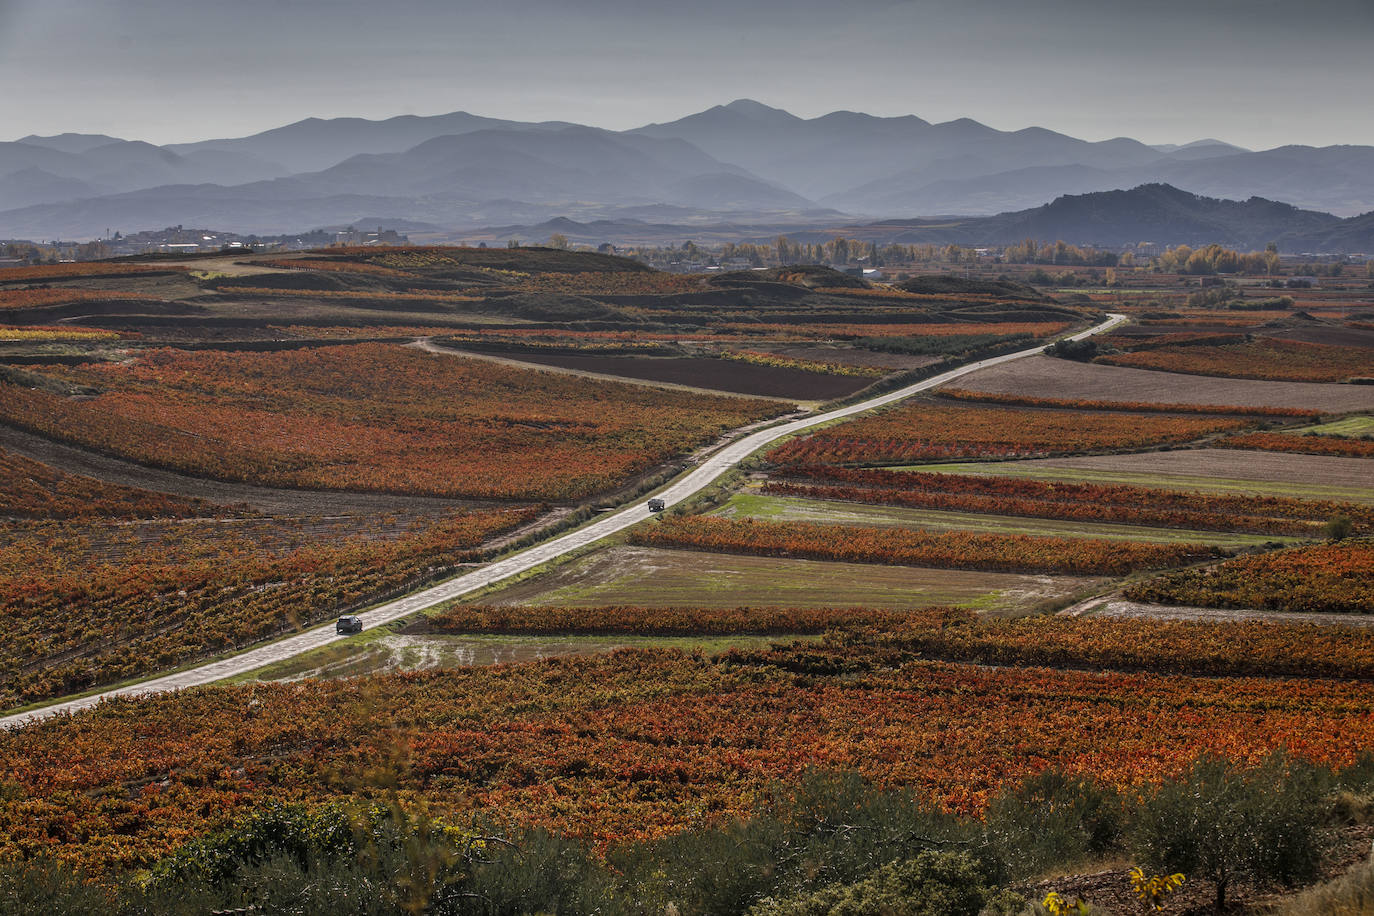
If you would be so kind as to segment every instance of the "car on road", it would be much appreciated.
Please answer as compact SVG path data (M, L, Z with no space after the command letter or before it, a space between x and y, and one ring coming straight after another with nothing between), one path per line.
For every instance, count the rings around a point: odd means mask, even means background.
M363 624L361 618L355 615L348 615L337 618L336 627L336 634L352 634L361 632L363 628Z
M650 512L660 512L665 510L665 501L660 498L651 498L648 502L648 508Z

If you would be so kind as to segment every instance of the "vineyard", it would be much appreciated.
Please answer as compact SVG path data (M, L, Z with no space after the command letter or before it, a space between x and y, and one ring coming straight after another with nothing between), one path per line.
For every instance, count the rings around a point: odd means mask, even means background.
M889 627L905 620L908 612L862 608L822 608L734 607L723 608L616 606L588 607L526 606L457 606L427 618L424 626L442 633L491 633L533 635L626 635L658 636L819 634L836 627Z
M1185 606L1262 609L1295 612L1368 613L1374 610L1374 542L1357 541L1317 545L1255 556L1241 556L1208 568L1178 571L1130 586L1124 593L1129 600Z
M1112 365L1202 375L1268 380L1319 382L1342 382L1352 377L1374 376L1374 350L1361 347L1350 347L1269 339L1259 339L1241 343L1221 345L1193 345L1170 347L1099 357L1098 361Z
M944 533L788 522L775 523L708 517L669 518L631 532L631 542L642 546L671 547L766 556L1008 572L1037 572L1076 575L1122 575L1139 570L1172 567L1217 556L1215 548L1194 544L1168 545L1108 540L951 532Z
M778 495L1004 515L1119 523L1174 528L1315 537L1322 534L1325 523L1334 515L1347 514L1360 532L1374 531L1374 507L1359 504L1274 497L1204 494L1121 485L1074 484L982 476L806 466L780 468L763 488L765 492Z
M1374 458L1374 441L1367 439L1355 439L1343 437L1308 434L1301 435L1265 432L1257 432L1224 438L1216 443L1219 447L1285 452L1304 454L1340 456L1362 458Z
M196 475L281 486L526 499L571 499L608 489L710 440L718 433L781 412L782 405L554 375L379 343L272 353L153 350L128 363L49 368L46 372L61 383L98 389L99 395L81 400L0 383L0 418L19 426L118 455Z
M0 282L7 283L11 282L40 283L48 281L75 278L94 278L117 277L145 274L171 273L185 271L183 267L165 263L139 263L96 261L91 261L17 267L7 267L0 271Z
M1170 620L1052 617L988 619L964 609L933 608L912 612L902 623L886 631L837 635L838 641L912 653L931 659L1013 667L1080 668L1208 676L1315 677L1374 680L1374 628L1262 622L1197 622Z
M938 397L959 401L1015 406L1075 410L1109 410L1135 412L1156 412L1182 414L1194 413L1283 418L1319 418L1322 412L1314 409L1253 406L1161 403L1130 401L1111 401L1040 397L1029 395L976 391L958 388L942 387L937 391Z
M1243 420L1162 415L1088 414L1065 410L1025 410L944 406L927 403L916 403L847 422L789 442L768 453L768 460L778 464L889 463L971 457L1029 457L1111 449L1138 448L1193 440L1246 426Z
M205 514L210 508L200 501L183 499L67 473L0 448L0 517L31 519L85 519L184 518Z
M0 311L6 310L32 308L83 302L127 299L138 300L152 298L141 294L117 291L76 288L40 288L0 288ZM0 273L0 280L4 277L5 273Z
M37 342L58 342L65 341L88 342L117 340L127 336L135 336L127 332L122 332L72 326L58 327L24 327L0 326L0 342L32 341Z
M978 813L997 790L1053 764L1121 786L1137 786L1175 775L1203 752L1249 762L1280 746L1313 760L1346 764L1374 742L1367 683L1228 679L985 668L918 661L876 665L861 645L791 647L710 658L675 652L624 651L604 656L460 671L202 690L108 703L76 720L55 719L0 735L5 791L0 797L0 854L9 857L49 854L92 866L139 865L267 800L316 802L344 797L390 798L460 817L472 809L604 842L654 837L743 814L778 780L794 782L810 767L858 771L888 786L905 786L956 811Z
M412 585L477 557L476 550L489 535L533 519L534 509L514 509L463 514L391 530L374 531L377 521L349 520L316 526L297 519L195 521L156 525L14 522L0 526L0 616L7 626L0 642L0 708L75 692L93 686L145 674L297 629L402 586Z

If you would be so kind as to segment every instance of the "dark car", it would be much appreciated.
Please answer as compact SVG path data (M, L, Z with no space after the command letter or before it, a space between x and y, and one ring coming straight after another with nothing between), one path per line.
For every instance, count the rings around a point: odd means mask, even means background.
M353 615L339 617L336 624L336 633L341 634L350 634L362 632L363 624L360 617Z
M659 512L665 510L665 501L660 498L651 498L648 502L648 508L650 512Z

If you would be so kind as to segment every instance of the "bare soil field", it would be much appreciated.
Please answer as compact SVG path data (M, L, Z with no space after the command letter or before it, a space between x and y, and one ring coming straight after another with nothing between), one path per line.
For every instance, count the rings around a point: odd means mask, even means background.
M975 372L960 379L957 388L1001 394L1023 394L1031 391L1040 397L1110 401L1262 407L1292 407L1338 413L1374 409L1374 386L1231 379L1074 362L1045 356L1034 356Z
M1126 454L932 466L920 466L920 470L937 470L961 473L986 473L1009 476L1106 482L1141 483L1165 488L1234 491L1310 498L1341 499L1374 502L1374 459L1351 458L1256 451L1241 452L1227 449L1191 449Z
M482 598L483 604L586 606L613 605L729 607L740 606L913 608L935 605L967 605L993 610L1028 606L1040 601L1070 595L1101 581L1088 578L965 571L715 554L695 551L619 546L602 550Z
M872 384L873 378L839 376L788 368L763 366L731 360L685 357L610 357L598 355L556 354L522 352L502 355L521 362L622 377L669 383L732 393L807 401L824 401L846 396Z

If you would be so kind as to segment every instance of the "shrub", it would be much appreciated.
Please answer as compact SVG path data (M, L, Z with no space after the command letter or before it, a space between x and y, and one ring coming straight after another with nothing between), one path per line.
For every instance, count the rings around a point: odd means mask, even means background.
M996 849L1016 877L1031 877L1056 867L1068 866L1115 851L1121 845L1123 825L1123 802L1116 791L1084 778L1067 774L1056 768L1034 775L1020 786L995 798L989 806L986 819L990 845Z
M1340 541L1351 536L1353 532L1354 524L1350 516L1345 514L1337 514L1330 518L1325 527L1325 533L1328 539L1335 541Z
M976 916L992 892L974 859L967 854L926 850L913 859L884 866L858 882L830 885L812 893L786 898L767 898L748 911L749 916L869 916L876 913L885 916Z
M1267 758L1257 767L1246 771L1215 757L1201 758L1181 780L1161 786L1136 816L1134 851L1145 864L1164 872L1180 872L1214 882L1216 910L1223 911L1229 887L1238 879L1273 880L1289 884L1314 875L1319 861L1318 830L1324 815L1314 772L1278 753Z

